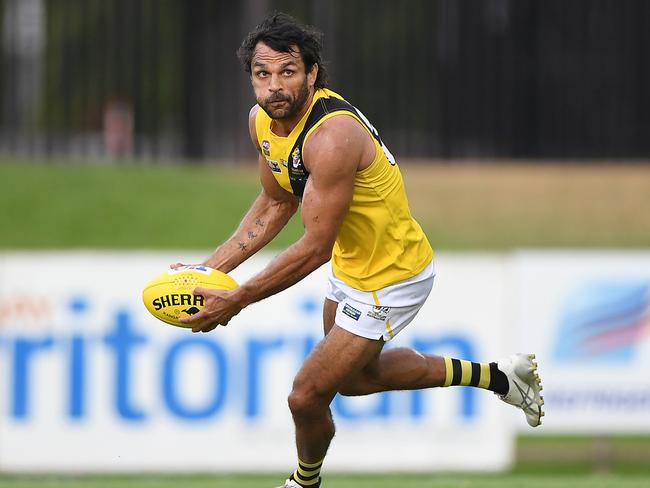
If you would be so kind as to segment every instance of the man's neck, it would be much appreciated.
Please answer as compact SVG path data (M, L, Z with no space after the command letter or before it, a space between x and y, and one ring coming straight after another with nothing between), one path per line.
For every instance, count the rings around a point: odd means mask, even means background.
M271 130L277 135L283 137L287 137L300 121L311 105L315 94L315 90L313 90L303 106L294 116L289 119L275 119L272 121Z

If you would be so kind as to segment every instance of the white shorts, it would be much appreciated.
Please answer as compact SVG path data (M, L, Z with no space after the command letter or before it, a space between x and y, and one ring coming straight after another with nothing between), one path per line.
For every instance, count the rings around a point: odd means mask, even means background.
M408 279L373 292L366 292L353 288L334 276L332 269L330 268L327 298L338 303L335 320L336 325L354 334L368 339L389 341L413 320L428 296L432 288L435 275L433 260L422 272Z

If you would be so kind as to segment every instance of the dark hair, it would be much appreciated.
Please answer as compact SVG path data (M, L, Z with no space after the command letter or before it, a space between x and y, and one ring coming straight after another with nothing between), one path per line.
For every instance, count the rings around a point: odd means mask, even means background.
M295 51L294 47L298 46L307 73L311 71L314 64L318 65L317 77L315 81L315 88L323 88L327 86L327 74L321 56L323 34L311 26L304 25L289 15L282 13L275 13L268 17L246 36L237 52L238 57L247 73L251 74L251 63L254 50L258 42L262 42L276 51L290 53Z

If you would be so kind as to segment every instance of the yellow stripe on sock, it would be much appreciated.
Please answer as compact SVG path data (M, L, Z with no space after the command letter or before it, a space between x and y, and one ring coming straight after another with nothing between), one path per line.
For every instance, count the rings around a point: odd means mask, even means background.
M323 460L313 463L308 463L301 461L303 460L298 459L299 463L297 470L293 474L294 479L302 486L310 486L318 484L320 480L320 476L319 476L322 466ZM314 478L308 480L305 478Z
M315 468L320 467L320 466L323 462L323 460L313 463L307 463L303 461L300 459L298 459L299 463L303 466L307 468Z
M480 380L478 384L479 388L487 389L490 383L491 377L490 368L489 363L480 363Z
M472 375L472 369L471 362L466 360L460 360L462 374L461 379L460 385L466 386L470 384Z
M444 387L448 387L452 384L453 376L453 367L451 358L447 357L442 358L444 359L446 371L445 381L443 385Z
M297 472L300 477L310 477L320 472L320 467L316 469L310 471L304 470L300 467L298 467Z

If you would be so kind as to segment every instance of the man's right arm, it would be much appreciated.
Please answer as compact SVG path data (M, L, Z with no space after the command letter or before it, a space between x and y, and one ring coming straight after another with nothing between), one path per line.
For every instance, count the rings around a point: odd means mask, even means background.
M282 188L275 179L260 151L255 128L255 118L258 106L254 106L249 115L249 130L252 141L259 153L258 158L260 177L262 185L262 191L242 220L234 234L208 257L203 264L227 273L235 268L271 241L287 223L298 207L299 203L296 197Z

